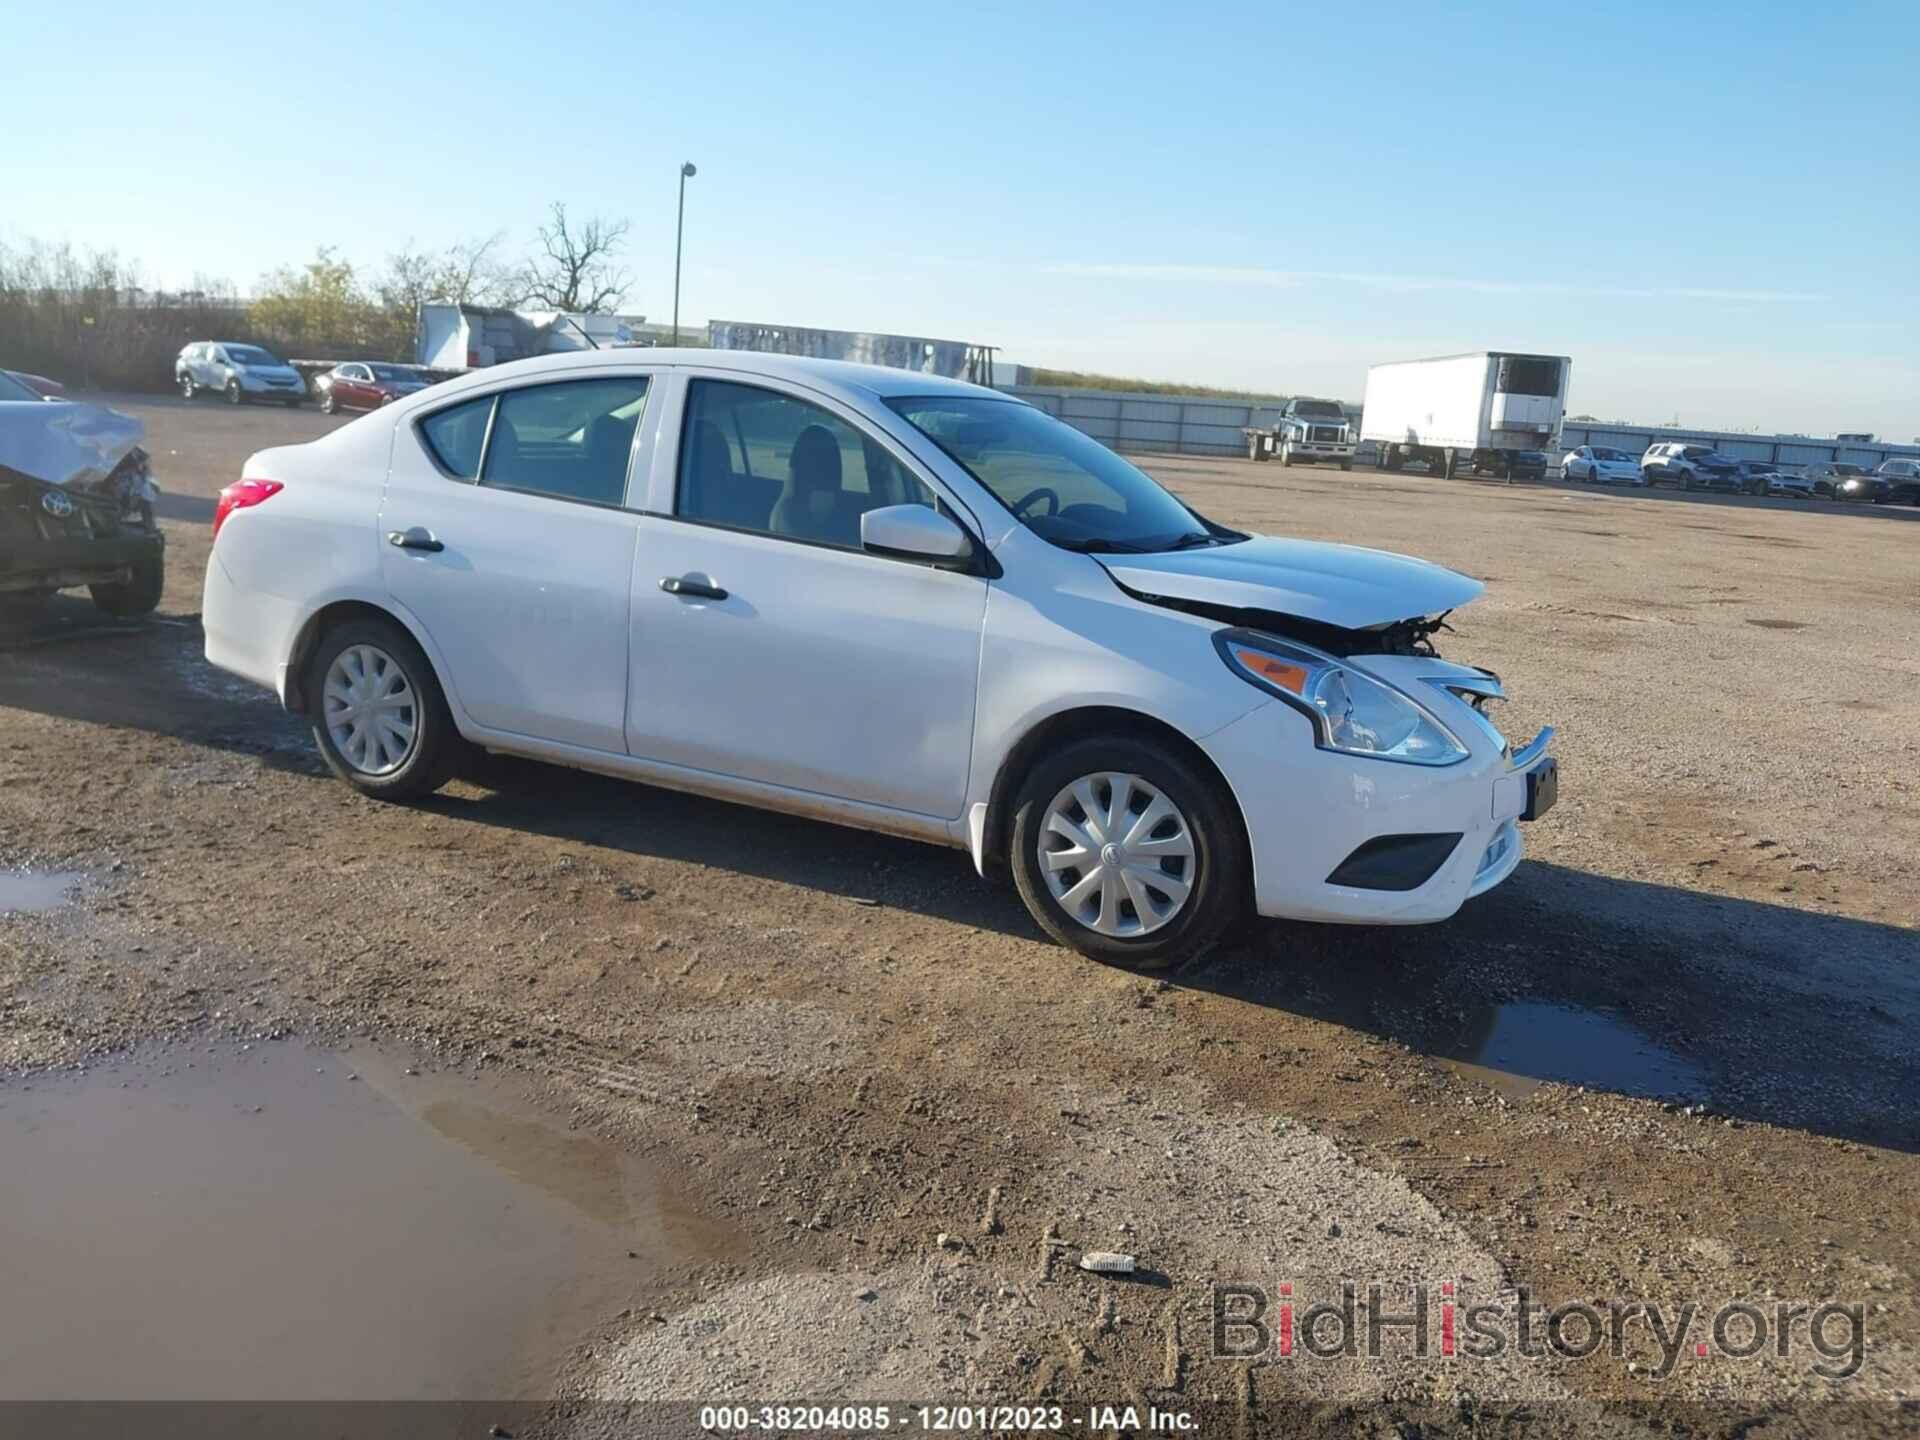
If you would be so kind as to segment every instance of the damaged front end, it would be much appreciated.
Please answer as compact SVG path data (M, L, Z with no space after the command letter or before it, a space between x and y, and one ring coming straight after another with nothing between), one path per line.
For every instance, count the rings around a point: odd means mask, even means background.
M164 539L154 514L158 495L138 422L97 406L63 405L9 407L0 417L0 596L37 598L68 587L87 586L101 608L121 617L146 613L157 605L164 572Z

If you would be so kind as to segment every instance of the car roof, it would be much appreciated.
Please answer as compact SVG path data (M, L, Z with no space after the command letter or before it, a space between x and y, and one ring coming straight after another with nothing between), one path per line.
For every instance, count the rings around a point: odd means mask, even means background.
M540 356L472 370L435 390L439 398L498 379L533 379L610 365L681 366L736 372L744 379L759 377L793 382L860 398L910 396L966 395L1022 403L997 391L968 382L896 368L751 351L658 347L622 347L613 349L572 351Z

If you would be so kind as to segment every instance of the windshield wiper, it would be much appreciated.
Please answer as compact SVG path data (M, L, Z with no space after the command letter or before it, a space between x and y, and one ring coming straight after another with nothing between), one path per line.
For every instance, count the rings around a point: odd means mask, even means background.
M1167 548L1173 551L1178 551L1219 543L1219 538L1208 532L1202 531L1187 533L1174 540Z
M1077 553L1089 554L1108 553L1150 553L1150 547L1102 537L1076 537L1055 539L1049 542L1060 548Z

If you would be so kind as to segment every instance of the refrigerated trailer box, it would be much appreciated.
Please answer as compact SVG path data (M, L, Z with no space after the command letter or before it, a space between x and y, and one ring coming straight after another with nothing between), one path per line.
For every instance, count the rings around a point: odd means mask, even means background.
M1564 416L1571 361L1569 357L1503 352L1474 353L1376 365L1369 368L1361 420L1361 440L1377 443L1383 468L1396 469L1413 460L1452 477L1458 463L1472 462L1507 472L1514 452L1550 449Z

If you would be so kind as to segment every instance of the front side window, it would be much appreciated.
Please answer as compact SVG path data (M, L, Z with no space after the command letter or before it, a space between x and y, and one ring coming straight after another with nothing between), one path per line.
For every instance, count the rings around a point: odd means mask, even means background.
M1150 477L1086 435L1024 403L1009 399L957 395L891 398L888 405L942 449L1039 536L1058 546L1086 552L1161 551L1217 541L1201 520Z
M536 385L500 394L480 471L481 485L611 506L623 504L634 435L645 404L648 383L645 377L621 377Z
M682 438L675 514L681 518L820 544L859 549L861 516L870 510L904 503L937 507L936 497L877 441L820 406L775 391L729 382L696 379L691 383Z

